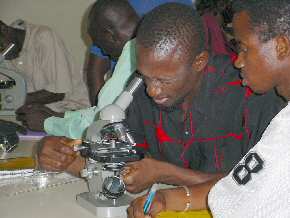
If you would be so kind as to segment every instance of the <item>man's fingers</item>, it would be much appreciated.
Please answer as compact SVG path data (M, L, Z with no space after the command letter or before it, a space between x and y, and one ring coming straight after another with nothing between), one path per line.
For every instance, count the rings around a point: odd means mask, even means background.
M159 203L156 207L156 202L154 205L154 202L150 210L150 212L151 216L154 217L158 214L160 213L161 210L162 212L162 207L161 209Z
M59 148L56 148L56 151L60 151L59 152L67 155L76 156L77 152L75 151L74 151L73 147L67 146L59 146Z
M43 156L39 157L38 164L39 162L40 167L47 170L56 171L63 171L65 167L63 163L59 161L52 159L45 155L41 155Z
M140 193L143 189L142 190L139 186L138 188L138 185L134 184L130 185L125 184L125 187L128 192L133 193Z
M25 121L26 119L26 114L24 113L20 113L16 114L16 120L21 121Z
M82 143L82 140L78 139L73 140L68 138L61 138L60 141L62 144L72 147L75 145L78 145Z
M121 176L124 177L128 176L135 171L136 171L136 169L132 167L126 166L122 168L121 172Z
M58 160L62 162L69 162L69 163L73 161L74 160L76 156L76 152L73 151L65 147L61 147L60 145L60 148L52 149L47 149L43 150L43 154L51 158L51 159Z
M134 218L133 209L132 205L131 207L130 205L127 209L127 212L128 218Z
M52 151L54 150L55 152L62 153L66 155L68 155L75 156L76 154L77 153L73 150L73 146L70 146L64 143L63 144L61 140L60 142L56 142L58 143L51 146L48 146L47 150L46 147L45 149L46 145L43 149L44 149L43 152L48 152L48 150Z
M127 209L129 209L128 212L130 213L131 217L136 218L147 218L151 216L145 216L144 213L143 208L146 198L146 196L142 196L144 197L140 197L136 199L132 202L131 203L130 207Z
M135 186L133 185L128 185L126 184L125 186L127 191L131 193L133 193L134 189L135 191Z
M25 113L30 112L31 106L32 105L24 105L22 106L16 110L17 115L19 113Z
M131 168L136 168L136 166L138 163L138 161L134 161L136 162L130 162L126 163L125 167L124 168L128 167Z
M79 145L82 143L82 140L78 139L74 140L66 138L62 138L60 141L61 144L65 146L61 146L59 151L64 153L67 154L71 155L75 155L77 153L74 150L74 146Z
M130 162L132 163L128 163L123 167L121 172L121 176L126 177L127 177L133 173L137 171L138 167L137 168L138 163L136 162Z
M17 114L21 114L25 113L25 110L23 106L19 108L14 112Z
M52 166L48 164L42 167L45 167L45 170L48 171L56 172L63 171L59 169L54 166Z
M135 182L135 175L133 171L130 171L126 173L126 170L123 174L123 172L121 173L121 177L124 182L126 185L126 186L133 185Z

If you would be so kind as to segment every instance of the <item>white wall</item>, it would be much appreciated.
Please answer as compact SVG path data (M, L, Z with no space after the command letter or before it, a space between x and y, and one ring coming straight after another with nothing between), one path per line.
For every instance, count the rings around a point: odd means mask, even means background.
M95 0L0 0L0 19L9 24L16 19L20 18L32 23L37 24L42 24L47 25L54 29L63 39L65 43L68 48L72 53L78 66L81 67L84 63L87 46L86 46L84 41L83 26L83 18L88 8Z

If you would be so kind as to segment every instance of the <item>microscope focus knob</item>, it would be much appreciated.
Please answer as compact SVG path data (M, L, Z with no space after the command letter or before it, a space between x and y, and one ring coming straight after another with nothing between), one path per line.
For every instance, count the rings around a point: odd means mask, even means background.
M74 145L73 149L75 152L85 150L83 149L87 149L87 147L82 145Z
M5 101L8 103L12 103L14 99L15 98L11 95L6 95L5 97Z
M88 172L88 169L84 169L82 170L81 170L80 174L82 175L80 176L84 178L92 176L92 174L89 170Z

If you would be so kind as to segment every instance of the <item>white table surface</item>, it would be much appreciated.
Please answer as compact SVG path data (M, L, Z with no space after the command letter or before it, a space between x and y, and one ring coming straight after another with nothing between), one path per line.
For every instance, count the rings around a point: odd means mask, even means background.
M86 181L82 179L78 179L68 184L62 184L58 186L46 188L20 193L14 194L14 188L11 193L9 189L4 190L0 185L0 218L67 218L97 218L87 210L78 205L76 201L76 195L83 192L87 192L88 189ZM9 157L14 156L31 156L33 145L37 142L33 141L20 142L19 147L15 150L15 154L9 154ZM9 197L7 194L9 191ZM96 217L99 218L104 218L102 217Z
M30 192L18 194L18 195L8 197L6 196L0 196L0 217L3 218L64 218L96 218L93 214L81 207L77 204L75 199L77 194L87 191L87 186L85 180L80 180L71 184L67 184L56 187L46 189L42 189Z

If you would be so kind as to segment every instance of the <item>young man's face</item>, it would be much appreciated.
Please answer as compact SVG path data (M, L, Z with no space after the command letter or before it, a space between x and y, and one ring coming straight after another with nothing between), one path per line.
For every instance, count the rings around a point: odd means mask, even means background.
M180 56L175 52L164 53L156 51L150 48L145 48L137 44L137 65L138 72L143 75L147 90L148 95L152 98L154 102L162 108L169 108L181 104L187 96L192 94L193 90L195 90L200 78L200 73L193 72L192 61L188 61L184 58L180 58Z
M104 52L110 56L112 58L116 60L118 59L122 52L122 50L127 41L129 41L134 35L137 24L139 19L136 13L132 11L132 13L127 13L123 11L115 12L117 11L111 10L106 11L106 15L113 25L112 33L111 34L109 39L106 38L103 42L101 46Z
M235 63L236 67L241 69L241 75L243 79L243 83L248 86L257 93L264 93L273 88L277 85L277 81L278 69L279 62L277 59L275 41L273 39L266 42L261 42L258 35L255 31L250 22L250 18L246 12L241 12L234 15L233 25L235 36L240 48L238 58Z

